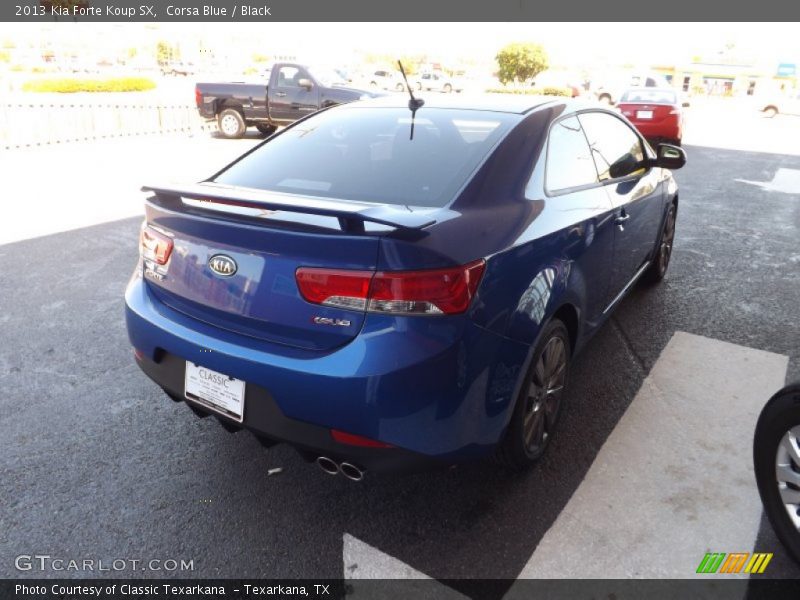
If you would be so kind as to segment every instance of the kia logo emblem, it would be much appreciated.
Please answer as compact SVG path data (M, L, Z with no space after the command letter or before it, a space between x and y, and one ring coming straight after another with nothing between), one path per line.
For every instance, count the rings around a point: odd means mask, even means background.
M230 257L222 254L218 254L211 257L208 262L208 265L211 270L218 275L225 277L229 277L233 275L237 272L237 263Z

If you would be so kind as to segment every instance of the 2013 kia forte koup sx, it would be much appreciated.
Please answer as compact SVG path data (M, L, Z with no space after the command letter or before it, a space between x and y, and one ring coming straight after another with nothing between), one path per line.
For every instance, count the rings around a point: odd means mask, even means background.
M213 413L228 430L249 429L266 445L287 441L327 471L360 480L366 472L405 470L493 455L512 468L522 469L542 455L556 427L572 357L641 277L656 282L665 276L673 244L679 193L670 171L685 164L683 149L662 144L654 151L621 115L567 99L439 97L424 104L398 96L339 106L316 113L277 133L206 181L182 186L150 186L140 244L141 259L126 292L127 327L138 365L174 400L184 401L201 417Z

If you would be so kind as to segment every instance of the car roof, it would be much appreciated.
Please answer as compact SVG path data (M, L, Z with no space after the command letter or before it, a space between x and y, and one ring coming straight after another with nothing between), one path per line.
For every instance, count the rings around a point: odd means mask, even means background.
M523 115L528 113L535 109L550 105L566 104L576 106L585 104L563 97L559 97L517 94L462 94L416 93L414 97L424 99L425 103L422 108L453 109L511 113ZM358 102L347 106L375 107L388 108L408 108L409 96L405 94L392 94Z

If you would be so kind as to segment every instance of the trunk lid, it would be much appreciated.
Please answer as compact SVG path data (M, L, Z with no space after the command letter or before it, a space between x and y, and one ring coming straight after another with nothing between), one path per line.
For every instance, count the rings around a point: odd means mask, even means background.
M381 232L405 226L392 221L399 220L412 229L429 224L431 220L416 214L370 204L332 201L199 184L194 186L144 188L156 192L146 203L146 219L149 226L172 239L173 249L164 267L145 260L144 277L155 296L169 307L209 324L260 339L295 347L325 351L347 344L359 333L365 317L365 311L309 304L299 293L295 273L300 266L372 271L376 269Z
M621 103L618 107L623 115L633 122L642 122L653 123L662 121L671 116L673 110L675 110L675 105L659 104ZM651 116L647 117L648 112Z

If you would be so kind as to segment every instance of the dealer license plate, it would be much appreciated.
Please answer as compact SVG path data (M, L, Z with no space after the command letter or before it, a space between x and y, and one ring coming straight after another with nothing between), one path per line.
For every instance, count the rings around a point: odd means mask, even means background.
M651 110L641 110L636 113L637 118L642 119L652 119L653 117L653 111Z
M210 409L225 415L239 422L243 421L243 411L245 388L245 382L188 361L187 360L185 374L185 397Z

